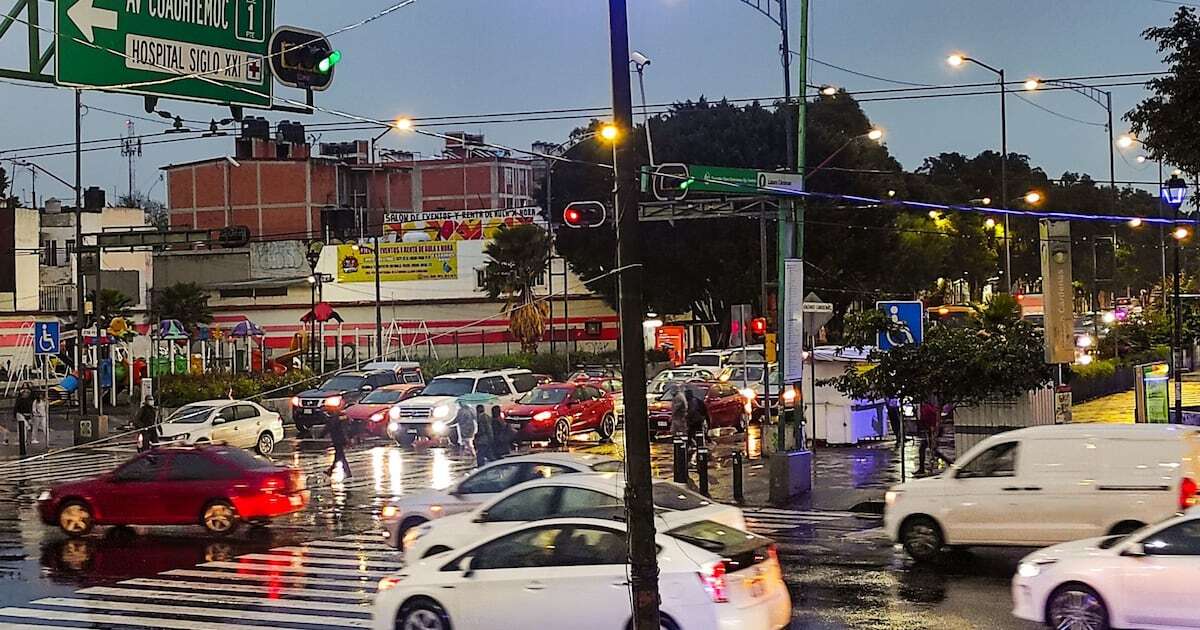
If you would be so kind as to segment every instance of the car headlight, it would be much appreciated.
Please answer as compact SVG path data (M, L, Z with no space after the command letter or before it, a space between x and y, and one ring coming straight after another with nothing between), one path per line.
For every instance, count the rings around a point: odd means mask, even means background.
M888 507L894 505L897 500L902 493L902 491L889 490L885 494L885 503Z
M538 413L533 416L533 420L537 421L542 422L546 421L552 418L553 414L551 411L543 411Z
M387 414L390 420L398 420L400 416L400 412L399 408L395 407L390 407Z
M51 494L49 490L44 490L37 496L37 501L41 502L50 500Z
M447 425L445 421L438 420L431 423L431 430L433 433L440 434L445 433L447 429Z
M1054 564L1055 560L1039 561L1035 562L1029 561L1024 561L1019 564L1017 574L1022 577L1031 578L1036 577L1042 573L1044 567Z
M343 403L343 397L339 395L335 395L326 398L323 403L327 408L340 408Z
M450 407L443 405L439 405L441 406L434 407L432 411L432 418L444 418L448 416L450 412Z
M389 423L387 428L388 432L394 434L398 432L400 427L399 423L393 421Z
M373 422L377 422L382 421L384 416L383 412L376 412L370 416L369 421Z
M740 390L740 393L746 400L751 401L757 397L757 393L751 388L745 388Z
M381 518L390 519L396 517L400 511L398 507L389 504L384 506L381 510Z

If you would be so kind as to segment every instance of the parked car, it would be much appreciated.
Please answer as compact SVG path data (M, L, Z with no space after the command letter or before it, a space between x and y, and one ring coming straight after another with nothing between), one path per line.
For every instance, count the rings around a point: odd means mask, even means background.
M731 427L743 432L748 425L749 415L746 397L733 384L717 382L692 381L668 386L655 402L649 405L649 415L650 429L657 434L670 434L671 405L676 389L682 387L690 390L695 398L703 402L705 416L703 430L705 434L714 429Z
M565 445L571 436L582 433L596 432L602 441L610 440L617 427L617 421L612 397L594 385L581 383L556 383L537 387L523 395L515 405L504 411L504 419L516 433L513 440L523 442L549 440L553 445Z
M778 414L777 403L779 388L779 375L777 362L764 367L764 364L730 364L717 379L739 388L743 395L750 400L752 408L751 417L752 421L761 421L765 412L768 399L773 410ZM768 369L769 388L764 388L763 377L764 369ZM770 392L764 397L764 391Z
M346 407L356 402L368 393L378 388L398 383L395 371L385 370L374 371L349 371L338 374L328 379L317 388L304 391L291 399L293 421L301 438L316 437L323 435L326 421L330 416L340 417Z
M352 404L345 409L345 417L350 424L352 433L358 435L374 435L386 438L387 412L392 405L420 394L424 387L422 383L403 383L381 387L368 393L356 403Z
M256 524L304 509L310 499L304 476L299 469L281 466L237 448L225 446L160 447L138 455L107 475L55 486L41 493L37 502L39 514L43 523L59 526L68 536L82 536L98 525L180 525L199 524L213 534L228 534L242 521Z
M623 379L615 377L608 377L604 378L594 379L588 382L609 395L613 402L615 415L619 426L623 424L625 415L624 399L623 394Z
M625 480L622 475L612 473L594 474L562 475L528 481L512 488L468 512L453 515L409 529L402 541L407 559L418 559L468 545L471 541L489 537L511 527L515 523L564 516L595 508L620 507L624 505ZM673 482L653 481L652 492L656 511L662 526L672 527L703 520L718 522L728 527L744 530L746 526L743 513L739 508L714 502L701 495Z
M891 539L901 543L914 560L933 560L946 545L963 546L1003 545L1040 546L1108 534L1125 534L1196 504L1200 465L1200 429L1178 425L1121 425L1075 424L1030 427L991 436L972 448L943 474L895 486L887 493L884 526Z
M155 429L156 436L152 442L153 447L168 444L188 445L209 443L226 444L240 448L252 448L262 455L270 455L276 443L284 438L283 422L279 414L268 410L253 402L226 399L195 402L178 409ZM139 446L143 437L138 434Z
M490 371L465 371L441 375L432 379L420 395L397 403L388 412L388 435L403 447L410 447L419 438L443 439L456 437L452 430L459 407L457 400L460 396L473 393L488 394L496 397L498 404L502 406L512 403L520 395L533 389L536 385L536 376L526 369L506 369Z
M649 381L647 385L647 401L652 402L660 397L667 386L673 383L697 380L712 380L711 372L704 368L696 368L673 368L662 371Z
M593 379L611 378L622 379L622 373L619 366L611 365L581 365L565 379L568 383L580 380L585 381L589 381Z
M360 370L367 371L388 370L396 373L397 377L397 383L410 384L417 384L424 385L425 381L420 364L414 361L375 361L364 364Z
M730 359L733 354L733 350L721 350L710 350L700 351L689 354L684 362L680 367L687 368L696 368L703 369L709 373L709 378L717 378L725 367L730 364Z
M497 619L510 628L564 627L585 630L632 627L628 577L626 524L614 519L575 517L529 522L471 542L461 549L407 563L398 573L382 578L374 600L373 629L409 628L475 630L497 628ZM712 522L700 521L655 534L662 628L713 630L728 628L780 628L788 626L792 614L791 603L773 543L768 539Z
M505 458L478 468L460 482L444 490L429 490L394 499L381 509L381 519L384 538L400 549L403 537L408 530L429 521L470 510L514 486L529 480L573 473L618 472L623 471L624 463L609 456L579 454L564 452L546 452Z
M1128 535L1093 538L1056 545L1028 555L1021 562L1012 583L1015 616L1057 628L1086 628L1090 630L1107 630L1111 628L1153 628L1167 630L1196 628L1200 623L1200 600L1197 596L1197 585L1200 578L1200 512L1193 508L1185 514L1138 530Z

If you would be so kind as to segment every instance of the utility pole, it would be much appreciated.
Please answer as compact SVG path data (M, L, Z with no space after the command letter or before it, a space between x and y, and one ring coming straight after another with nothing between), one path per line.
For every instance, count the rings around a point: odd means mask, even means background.
M380 240L378 235L373 235L373 249L375 276L374 281L375 297L376 349L375 355L377 360L383 359L383 340L382 321L381 298L381 278L382 270L380 264Z
M75 367L77 374L77 394L79 398L79 409L82 416L86 411L87 392L84 383L83 349L84 339L84 289L82 224L83 208L81 167L82 103L81 91L76 88L75 93L75 228L75 244L76 282Z
M647 410L645 402L645 355L642 324L644 313L642 278L643 272L639 225L635 155L632 148L633 126L631 83L628 63L630 58L626 0L609 0L610 44L613 102L613 121L620 133L614 144L614 166L616 226L619 281L618 290L622 368L626 387L623 392L626 412L626 501L630 571L630 583L633 594L633 626L635 630L660 630L658 580Z

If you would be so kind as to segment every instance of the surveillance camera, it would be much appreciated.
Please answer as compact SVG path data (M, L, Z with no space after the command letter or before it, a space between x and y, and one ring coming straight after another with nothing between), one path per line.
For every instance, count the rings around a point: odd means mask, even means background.
M639 67L651 65L651 60L639 51L633 51L631 54L631 61Z
M236 168L240 168L240 162L234 158L230 156L225 156L225 161L230 165Z

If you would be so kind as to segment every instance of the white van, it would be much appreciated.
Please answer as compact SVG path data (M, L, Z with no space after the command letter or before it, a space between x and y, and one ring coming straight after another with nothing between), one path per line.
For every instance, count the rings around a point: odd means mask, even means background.
M884 525L887 534L919 562L934 559L945 546L1045 546L1083 538L1128 532L1200 503L1196 488L1200 478L1200 428L1176 425L1124 425L1078 424L1030 427L995 435L979 443L943 474L898 485L887 492Z

